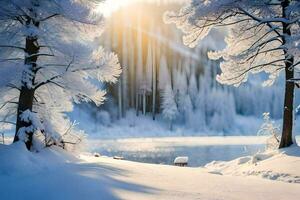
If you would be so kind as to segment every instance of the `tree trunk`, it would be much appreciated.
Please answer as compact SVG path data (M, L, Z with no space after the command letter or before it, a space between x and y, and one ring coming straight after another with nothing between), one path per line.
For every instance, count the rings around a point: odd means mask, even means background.
M156 104L157 82L156 62L155 58L156 60L155 52L153 52L153 57L152 60L153 58L152 65L152 116L153 120L155 120L156 110ZM156 49L154 47L154 50L153 51Z
M23 127L27 127L31 125L31 122L26 122L22 120L21 120L20 116L24 111L28 110L32 111L33 102L34 96L34 91L33 89L29 89L25 87L22 87L19 98L19 101L17 115L16 130L15 134L14 141L15 142L19 141L18 133L21 128ZM27 133L28 139L25 143L28 150L30 150L31 145L32 147L32 142L33 132L29 132L31 133Z
M139 116L139 104L140 100L139 99L139 95L136 89L136 101L135 99L136 107L136 116Z
M294 92L294 83L289 81L290 79L294 78L294 69L290 67L293 65L294 59L292 55L289 55L287 51L284 51L285 55L285 87L285 92L284 109L283 122L282 131L282 135L280 143L279 148L283 148L291 146L293 143L292 135L293 127L293 114ZM291 31L289 26L285 23L283 23L283 35L282 39L283 41L283 45L285 45L286 41L285 37L286 35L290 36L291 35ZM289 4L289 0L285 0L282 4L283 14L283 18L286 18L286 8L287 8Z
M23 70L22 85L20 92L17 113L17 118L15 136L13 142L17 142L20 139L18 135L20 129L31 126L33 122L26 122L21 119L21 114L27 110L32 111L35 90L34 90L33 86L35 82L35 78L37 71L37 62L39 50L38 38L35 36L27 36L25 46L25 60L24 64L30 67L27 69ZM32 145L33 136L33 132L26 132L27 136L27 140L25 142L27 148L29 151ZM34 24L38 29L39 25L39 22L35 22L32 18L28 18L27 25Z
M285 92L284 109L283 122L282 131L282 135L280 144L279 148L282 148L287 147L293 144L292 136L293 124L293 111L294 91L294 84L293 82L289 82L288 80L294 78L294 70L288 68L292 65L290 63L286 63L285 74L286 79L285 88ZM294 59L288 59L288 61L292 61Z
M147 90L143 89L143 100L142 104L143 108L143 115L146 115L146 91Z
M119 81L118 88L118 107L119 119L123 118L122 117L122 109L123 111L122 104L122 77Z

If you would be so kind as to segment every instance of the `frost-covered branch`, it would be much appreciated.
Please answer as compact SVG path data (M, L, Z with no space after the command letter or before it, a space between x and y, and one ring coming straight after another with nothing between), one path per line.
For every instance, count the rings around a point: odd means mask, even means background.
M211 1L193 0L177 13L171 12L166 13L165 17L165 21L169 23L175 23L184 33L184 43L193 47L209 33L211 29L225 26L229 29L229 33L226 39L227 47L222 51L209 53L210 58L217 59L223 58L222 68L222 75L217 79L225 83L232 84L233 82L226 79L226 77L240 77L240 73L235 76L226 74L245 70L245 74L253 72L263 71L272 73L272 79L278 75L282 68L280 65L284 66L284 59L274 67L273 62L278 62L278 58L291 53L288 49L292 49L292 45L299 44L299 38L295 37L289 37L283 33L283 29L282 24L284 24L297 32L299 20L299 12L295 11L292 7L298 7L299 2L295 1L291 1L289 9L292 14L282 16L282 2L278 3L270 3L270 1L237 1L233 0L229 1ZM294 56L299 55L299 47L295 47L293 52ZM244 78L237 81L239 83L245 82L248 76L244 76ZM232 65L239 70L232 70ZM269 61L262 64L263 60ZM283 42L289 40L289 44ZM249 66L258 66L253 68ZM269 63L270 65L264 64Z
M55 1L51 0L1 0L0 5L0 22L4 26L0 26L0 58L1 65L0 70L3 77L0 82L0 90L6 95L0 96L0 102L2 106L0 110L0 116L9 116L9 121L17 119L15 136L14 141L23 140L26 144L27 148L35 150L41 140L46 140L41 144L58 144L60 136L64 134L64 128L70 124L66 113L72 111L74 102L78 103L86 101L92 101L99 105L104 101L106 92L97 82L116 82L121 72L121 68L117 56L112 53L107 53L101 48L95 48L95 41L102 34L104 26L102 15L94 12L98 1L82 0L78 1L70 0ZM81 132L74 128L71 135ZM16 105L10 106L10 101L16 101ZM70 63L64 64L72 58ZM68 138L67 142L74 142Z
M220 65L221 70L221 74L217 76L217 80L223 84L239 86L241 83L246 82L250 73L256 74L262 72L269 74L269 80L265 81L264 85L272 85L282 70L285 72L285 95L282 133L282 137L279 148L288 147L293 143L292 136L293 119L294 83L300 79L294 77L295 66L299 65L300 49L300 1L296 0L288 0L276 1L264 0L258 1L238 0L192 0L177 13L171 12L167 13L164 20L169 23L175 23L184 33L184 43L191 47L195 47L199 41L203 40L208 35L212 29L226 26L229 31L225 38L226 48L220 51L213 51L208 53L209 58L222 61Z
M10 124L15 125L17 124L14 122L2 120L0 120L0 123Z

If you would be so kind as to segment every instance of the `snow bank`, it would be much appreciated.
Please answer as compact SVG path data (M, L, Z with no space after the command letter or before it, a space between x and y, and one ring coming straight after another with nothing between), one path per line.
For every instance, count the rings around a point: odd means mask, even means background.
M92 163L86 163L82 164L83 160L81 160L76 156L69 153L59 148L53 147L45 149L38 153L34 153L27 151L24 143L21 142L10 145L0 145L0 188L1 200L25 200L29 199L34 200L82 200L86 199L93 200L103 199L108 200L117 200L116 196L109 190L115 185L123 186L121 182L117 182L112 178L108 177L108 174L118 173L116 169L112 168L108 171L105 166L96 165Z
M19 142L8 146L4 145L0 145L0 161L1 165L0 170L0 175L9 175L13 174L18 173L22 174L27 173L27 169L30 168L34 170L38 170L34 164L35 158L31 154L31 153L27 151L25 144L23 142Z
M296 145L282 150L275 150L258 153L252 156L243 157L227 162L218 161L214 161L208 164L203 167L210 173L215 174L226 175L249 176L256 176L272 180L276 180L291 183L300 183L300 147Z
M10 145L0 145L0 164L1 162L0 171L0 176L10 176L29 175L38 173L47 170L51 169L55 166L57 167L64 164L67 162L75 161L73 160L76 158L71 155L57 147L53 147L45 149L38 153L33 153L28 151L24 143L22 142L18 142Z

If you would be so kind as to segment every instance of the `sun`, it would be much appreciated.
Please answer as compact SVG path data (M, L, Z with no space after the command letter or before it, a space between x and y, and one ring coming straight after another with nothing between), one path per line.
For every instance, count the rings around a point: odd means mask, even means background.
M103 17L108 17L114 12L115 12L122 7L125 6L129 5L129 4L138 1L136 0L106 0L103 2L98 4L97 11L103 14L105 16Z

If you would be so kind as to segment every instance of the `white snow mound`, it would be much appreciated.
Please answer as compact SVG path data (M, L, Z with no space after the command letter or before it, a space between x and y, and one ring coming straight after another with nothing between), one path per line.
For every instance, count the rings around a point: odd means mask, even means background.
M299 173L300 165L300 147L296 145L280 150L269 151L258 153L252 156L247 156L236 159L228 162L222 161L214 161L208 164L204 167L209 173L223 175L249 176L256 176L272 180L276 180L291 183L300 183L300 171Z
M50 148L45 149L38 153L29 152L26 148L25 144L22 142L18 142L10 145L0 145L0 164L1 162L0 171L0 176L19 176L30 175L49 170L55 168L57 168L71 161L75 161L75 157L59 148L54 146Z

